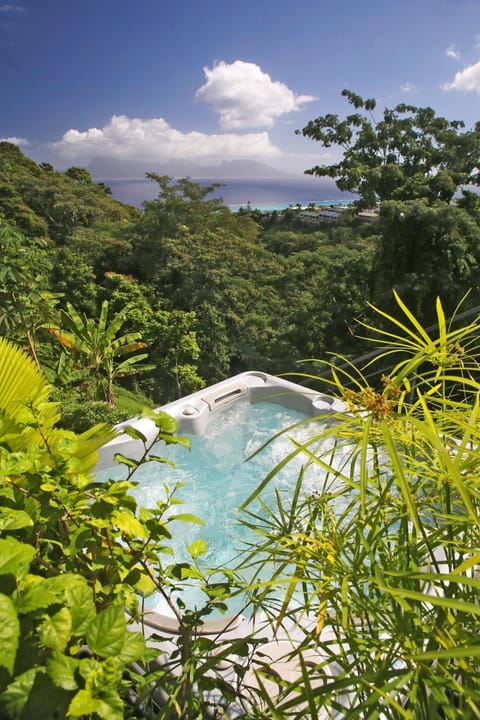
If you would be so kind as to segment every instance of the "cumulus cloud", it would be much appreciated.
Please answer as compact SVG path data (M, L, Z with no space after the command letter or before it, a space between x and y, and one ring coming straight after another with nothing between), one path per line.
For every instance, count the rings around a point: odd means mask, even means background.
M64 158L71 160L82 160L86 162L96 156L141 160L161 160L187 158L193 161L209 161L215 159L252 158L270 158L280 155L279 149L271 143L266 132L240 134L208 134L195 131L184 133L173 128L162 118L142 119L119 115L113 116L103 128L93 128L83 131L72 129L68 130L59 141L52 144L53 149Z
M241 129L259 127L272 127L277 119L288 113L302 109L303 105L318 98L308 95L297 95L282 82L275 81L257 65L253 63L237 60L229 65L223 61L216 63L212 68L204 67L207 82L196 91L196 99L206 103L220 115L220 126L225 129Z
M415 92L416 88L414 84L409 82L405 82L405 83L401 85L401 91L405 93L410 93Z
M29 146L30 142L25 138L15 137L8 137L4 138L0 138L0 142L6 142L17 145L18 146Z
M461 54L454 44L452 44L446 49L445 53L447 57L457 60L459 60L461 56Z
M480 61L475 64L467 66L461 71L456 73L454 79L451 83L446 83L441 88L448 91L453 90L467 92L476 92L480 94Z

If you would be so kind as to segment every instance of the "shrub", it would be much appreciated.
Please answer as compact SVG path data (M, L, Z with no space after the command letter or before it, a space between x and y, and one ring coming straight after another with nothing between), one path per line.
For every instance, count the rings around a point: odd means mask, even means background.
M446 324L441 304L437 301L437 334L429 335L397 296L401 320L380 312L390 330L368 329L384 350L361 372L351 365L332 367L329 388L345 401L348 411L315 431L306 443L295 442L291 457L301 456L317 470L318 483L314 492L302 493L302 476L290 507L285 507L279 499L262 528L264 561L254 552L248 562L258 561L258 577L274 566L276 575L253 598L264 610L268 605L274 629L286 618L312 620L310 637L324 661L315 669L304 666L301 678L286 688L276 708L277 717L303 717L295 708L307 702L313 718L327 709L347 718L401 718L413 720L480 717L480 636L478 632L480 578L478 574L480 530L479 320L460 328ZM380 386L371 386L365 375L389 366ZM253 496L276 474L272 472Z

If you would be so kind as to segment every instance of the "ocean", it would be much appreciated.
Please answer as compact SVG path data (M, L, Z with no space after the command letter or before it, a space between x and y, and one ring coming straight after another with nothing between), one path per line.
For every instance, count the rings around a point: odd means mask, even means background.
M319 205L328 205L352 202L357 197L352 194L340 192L332 180L307 176L300 177L284 178L227 179L217 180L209 178L192 178L193 181L205 185L215 182L221 183L222 187L218 188L206 198L222 198L224 203L234 211L241 207L264 210L281 210L299 204L305 207L312 203ZM158 196L158 187L155 182L144 178L102 179L111 188L113 197L125 203L140 207L144 201L153 200Z

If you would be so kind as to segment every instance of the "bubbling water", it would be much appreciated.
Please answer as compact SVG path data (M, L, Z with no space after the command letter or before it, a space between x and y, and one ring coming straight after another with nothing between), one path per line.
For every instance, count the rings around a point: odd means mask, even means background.
M177 562L189 562L188 546L195 540L203 539L208 549L200 560L203 567L231 567L244 542L254 542L255 533L239 523L237 510L273 468L294 450L291 436L302 442L319 430L319 422L307 421L304 414L277 404L264 401L253 403L241 399L213 413L204 435L191 436L191 451L179 445L166 446L161 443L153 449L153 453L174 460L175 468L163 463L149 462L139 467L134 478L139 484L132 492L141 507L154 507L159 499L165 499L164 485L171 489L177 483L185 483L175 494L184 504L178 507L178 512L195 514L205 525L177 521L171 529L173 534L172 547ZM275 491L291 495L306 457L299 456L292 459L274 478L260 495L267 506ZM182 593L182 600L189 608L200 607L206 600L199 588L192 586ZM305 492L313 492L319 488L319 468L309 467L303 479ZM151 610L168 613L163 599L156 593L147 599L146 606ZM100 472L97 478L122 477L122 467ZM288 427L287 432L270 442L271 438ZM252 457L259 448L264 448Z

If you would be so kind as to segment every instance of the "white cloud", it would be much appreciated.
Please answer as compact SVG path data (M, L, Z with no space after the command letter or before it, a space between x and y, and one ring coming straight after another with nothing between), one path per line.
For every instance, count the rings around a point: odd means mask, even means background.
M277 119L285 114L302 109L303 105L316 99L309 95L297 95L283 83L275 81L256 64L237 60L230 64L220 61L211 68L204 67L206 83L196 91L196 99L207 103L219 114L221 127L227 129L241 129L259 127L272 127Z
M401 85L401 91L405 93L411 93L415 91L416 90L416 86L412 83L408 82L405 82L405 83Z
M445 53L447 57L457 60L459 60L461 56L461 54L454 44L452 44L446 49Z
M457 72L452 82L442 85L442 89L449 91L454 90L466 92L476 92L480 94L480 61L475 64L467 66L461 71Z
M15 5L3 4L4 5L0 5L0 13L4 13L15 12L25 13L26 11L25 7Z
M6 142L20 146L29 146L30 142L25 138L13 137L7 137L5 138L0 138L0 142Z
M193 161L206 162L216 159L251 158L272 158L281 154L278 148L272 144L266 132L239 134L208 134L195 131L184 133L172 128L163 118L141 119L120 115L113 116L103 128L91 128L85 131L74 129L68 130L59 141L52 144L53 149L64 158L71 160L81 160L87 162L96 156L141 160L159 160L187 158Z

